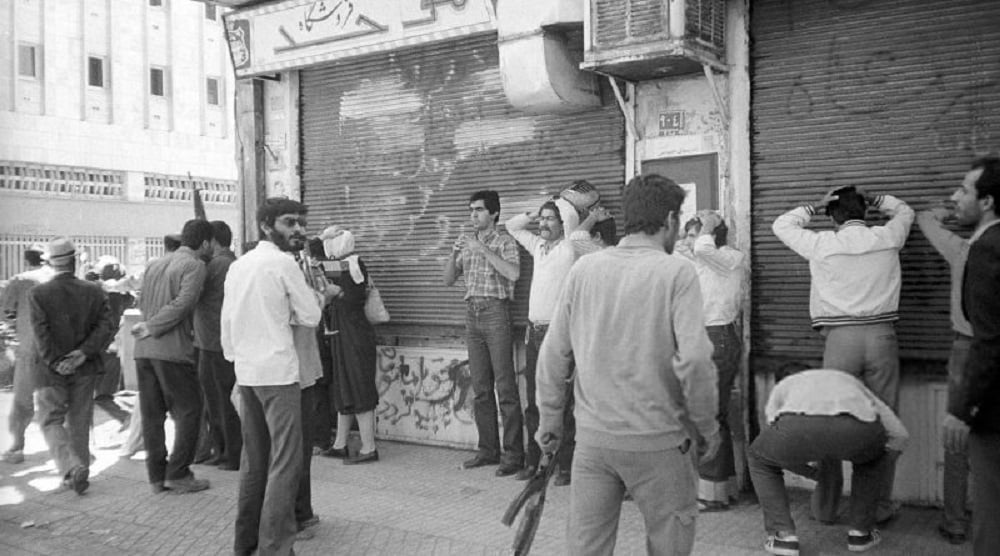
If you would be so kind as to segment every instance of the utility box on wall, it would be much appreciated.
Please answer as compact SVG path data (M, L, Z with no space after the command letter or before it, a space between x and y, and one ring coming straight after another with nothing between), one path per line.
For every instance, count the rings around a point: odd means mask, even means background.
M622 78L629 81L641 81L700 71L705 64L721 70L725 69L725 34L726 0L587 0L588 12L585 17L585 50L582 68Z

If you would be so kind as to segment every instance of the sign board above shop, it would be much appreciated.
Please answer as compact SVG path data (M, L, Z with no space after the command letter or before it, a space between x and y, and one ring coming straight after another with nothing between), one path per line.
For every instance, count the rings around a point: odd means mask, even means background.
M323 0L315 1L290 0L225 15L229 43L237 76L242 77L308 66L326 62L485 32L496 29L494 0Z

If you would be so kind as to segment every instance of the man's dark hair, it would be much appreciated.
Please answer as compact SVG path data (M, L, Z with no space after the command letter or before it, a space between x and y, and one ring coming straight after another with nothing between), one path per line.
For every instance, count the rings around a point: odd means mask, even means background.
M608 218L608 219L598 222L591 228L591 235L597 235L607 247L617 245L618 241L616 225L614 218Z
M305 204L282 197L272 197L264 200L258 209L257 214L257 222L273 228L276 220L279 216L286 214L293 214L306 215L308 210Z
M687 233L692 229L696 229L696 232L700 232L702 225L701 220L697 217L693 217L687 221L684 226L684 232Z
M994 203L993 209L995 214L1000 215L1000 209L997 208L1000 203L1000 157L994 156L988 156L977 159L972 166L972 170L983 169L983 172L975 184L977 194L977 198L981 199L987 196L992 196Z
M43 261L42 257L43 253L38 251L32 250L27 250L24 254L24 258L26 263L31 266L41 266Z
M174 252L180 247L182 243L181 239L178 238L176 234L168 234L163 237L163 242L164 248L166 252Z
M720 220L718 226L712 231L716 247L720 248L727 245L728 227L724 221Z
M213 227L208 221L201 219L193 219L185 222L181 235L181 241L182 245L193 250L199 249L205 241L211 241L213 238Z
M221 246L227 248L231 247L232 241L232 233L231 229L226 222L220 220L210 221L213 231L213 237Z
M625 189L623 197L623 209L625 217L625 234L631 234L641 232L651 235L656 233L666 225L668 216L672 211L675 218L679 217L679 212L685 196L685 191L674 181L657 174L649 174L632 178Z
M545 210L549 210L553 211L558 219L562 224L562 216L556 203L554 200L548 200L541 205L538 212L539 216L541 216L541 213Z
M473 202L482 200L488 212L492 215L494 215L494 222L498 222L501 208L499 196L497 192L492 190L481 190L472 194L469 199L470 206Z
M836 190L832 193L838 197L838 198L828 203L825 209L825 213L833 219L835 223L839 225L849 220L864 220L867 209L867 202L863 195L857 191L854 186L848 186Z

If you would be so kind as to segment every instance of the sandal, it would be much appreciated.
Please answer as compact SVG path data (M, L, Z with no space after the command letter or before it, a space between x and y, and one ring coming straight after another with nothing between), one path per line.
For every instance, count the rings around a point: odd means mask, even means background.
M729 506L726 502L697 499L699 513L721 512L729 510Z

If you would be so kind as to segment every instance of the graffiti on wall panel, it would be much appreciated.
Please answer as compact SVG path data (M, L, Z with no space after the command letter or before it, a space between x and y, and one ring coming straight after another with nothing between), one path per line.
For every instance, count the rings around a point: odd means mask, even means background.
M378 431L380 435L411 440L430 440L451 444L474 444L477 436L473 418L473 396L467 358L465 351L379 346L377 361L378 388L380 400L376 412L378 416Z

